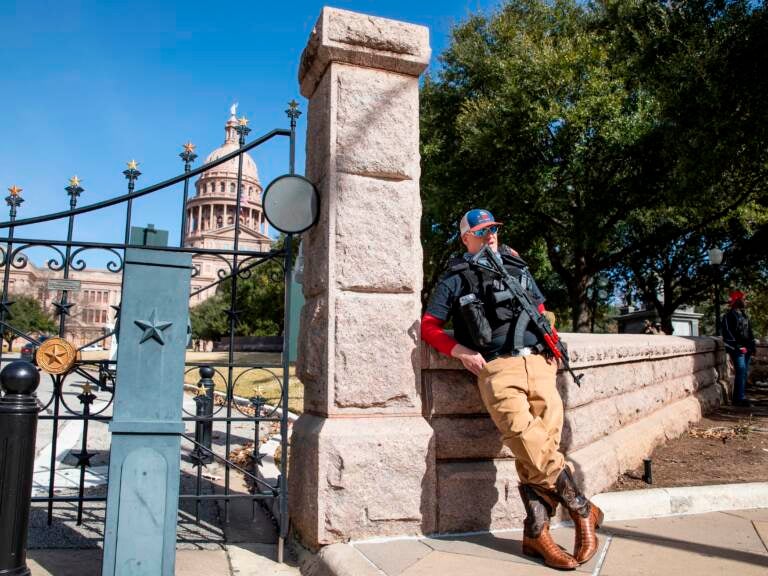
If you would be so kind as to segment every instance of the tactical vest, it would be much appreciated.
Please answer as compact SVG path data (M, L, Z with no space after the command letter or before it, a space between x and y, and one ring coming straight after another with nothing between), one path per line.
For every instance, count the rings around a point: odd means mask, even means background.
M464 257L452 259L449 263L450 272L460 276L462 283L462 290L459 300L459 308L474 343L481 350L487 347L493 339L507 336L510 329L514 330L512 345L515 350L525 347L525 333L531 319L512 296L501 281L491 273L479 267L471 265ZM531 290L531 278L527 271L527 265L523 259L509 253L502 253L501 257L507 271L519 281L524 289Z

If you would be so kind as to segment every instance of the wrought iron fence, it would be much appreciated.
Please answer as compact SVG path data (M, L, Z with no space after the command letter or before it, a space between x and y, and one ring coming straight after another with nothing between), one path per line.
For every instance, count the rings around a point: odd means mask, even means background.
M10 283L12 271L26 269L31 261L27 251L44 249L52 252L45 264L48 270L61 275L60 296L53 303L60 338L64 340L73 309L79 304L71 298L73 288L67 284L72 273L87 270L85 252L98 251L108 254L107 272L118 275L123 271L125 249L130 246L133 200L183 183L180 245L151 248L158 250L187 252L195 256L212 256L222 263L215 280L192 291L192 296L213 289L225 281L230 283L230 297L227 310L227 358L212 368L208 362L188 362L188 372L198 370L202 374L195 398L196 410L184 409L183 421L194 423L195 435L184 434L197 475L193 491L180 494L181 501L194 502L197 520L201 502L222 501L226 520L232 501L271 502L279 529L280 556L288 528L287 485L287 457L281 459L277 482L269 482L257 473L262 460L260 452L260 424L273 423L279 426L282 455L287 455L288 431L290 309L291 305L289 283L292 273L292 234L286 236L282 247L263 251L244 249L240 244L243 179L243 154L277 137L289 137L288 172L294 174L296 122L301 113L293 100L286 111L291 128L275 129L250 142L245 142L250 130L244 118L236 126L239 148L198 168L191 168L196 156L192 143L186 143L180 156L185 166L182 174L136 191L136 183L141 174L134 160L123 173L127 181L127 194L104 201L78 207L81 195L85 192L78 177L71 178L65 190L69 198L69 210L19 220L18 216L23 200L20 187L12 186L8 198L9 220L0 224L6 235L0 237L0 265L3 269L2 299L0 303L0 327L39 348L43 344L36 336L14 326ZM106 493L89 490L89 471L95 454L89 440L90 426L109 424L116 383L116 360L88 360L81 357L83 349L118 334L120 307L115 305L115 329L76 348L77 355L66 365L66 342L59 343L63 349L49 348L46 354L50 384L39 392L39 420L52 428L48 469L36 471L38 490L32 501L47 504L48 524L52 522L55 503L68 503L77 507L77 524L82 522L85 503L106 501ZM283 350L281 360L269 363L244 360L235 356L235 338L239 318L245 311L237 309L238 286L256 267L275 261L281 265L284 287ZM190 179L237 157L238 161L233 247L218 249L184 246ZM118 205L125 205L124 240L118 243L78 241L73 234L79 216ZM62 469L59 463L59 433L68 420L79 426L79 451L69 451L76 460L76 478L66 477L68 491L56 492ZM244 403L234 395L237 384L247 375L260 370L274 380L279 392L273 402L257 392ZM249 470L228 459L234 445L243 443L233 440L233 426L253 425L253 468ZM55 221L67 221L66 239L31 238L19 233L31 225ZM214 459L223 465L223 486L206 491L203 468ZM230 486L233 469L251 481L253 488L249 493L234 493ZM213 427L223 427L223 455L209 444ZM219 378L222 390L214 391L213 375ZM40 489L40 476L46 476L45 489ZM3 360L3 350L0 346L0 364ZM192 277L201 271L197 266ZM79 386L74 379L86 382Z

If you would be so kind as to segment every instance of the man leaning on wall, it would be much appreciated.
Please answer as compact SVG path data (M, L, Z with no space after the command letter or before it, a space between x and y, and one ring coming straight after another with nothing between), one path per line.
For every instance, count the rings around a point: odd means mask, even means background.
M524 524L523 554L542 558L549 567L566 570L573 569L591 559L599 548L596 531L603 519L602 511L583 495L573 477L571 468L559 450L563 420L563 404L556 387L557 364L531 324L516 330L521 311L512 299L499 298L505 287L473 259L486 246L501 256L506 271L518 281L544 314L544 299L524 261L516 252L499 244L500 225L487 210L475 209L465 213L458 228L467 253L449 262L449 269L438 284L422 318L422 338L441 353L458 359L476 377L481 397L504 442L514 453L520 482L519 489L527 514ZM558 547L549 531L549 522L559 504L564 504L577 529L573 555ZM453 320L455 339L445 332L444 325L449 319ZM478 337L480 323L490 338Z

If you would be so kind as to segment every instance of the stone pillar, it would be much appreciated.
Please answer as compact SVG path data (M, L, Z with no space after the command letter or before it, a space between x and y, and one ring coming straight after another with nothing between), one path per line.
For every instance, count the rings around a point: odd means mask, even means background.
M325 7L302 55L300 73L301 93L309 99L306 176L317 185L322 199L319 223L304 235L304 305L299 339L298 370L305 387L305 412L293 427L289 499L293 526L305 543L313 547L339 541L377 536L431 533L435 527L435 455L432 429L423 417L420 390L419 327L422 266L420 231L418 78L431 56L426 27Z

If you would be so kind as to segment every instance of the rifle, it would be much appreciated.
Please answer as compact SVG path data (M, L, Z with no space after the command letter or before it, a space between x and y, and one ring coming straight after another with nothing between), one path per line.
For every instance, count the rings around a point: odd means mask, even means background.
M521 306L523 313L528 315L542 339L555 358L561 361L563 366L571 375L575 383L580 387L583 374L577 375L571 368L567 351L559 337L558 333L545 317L541 314L529 295L528 291L523 288L519 281L506 270L499 255L486 244L479 252L472 257L471 262L474 265L491 272L499 277L509 292L511 297Z

